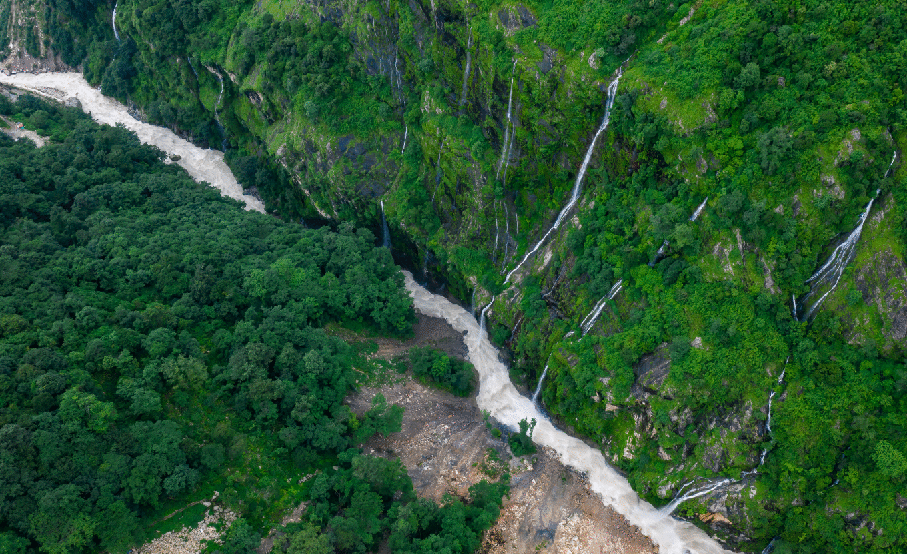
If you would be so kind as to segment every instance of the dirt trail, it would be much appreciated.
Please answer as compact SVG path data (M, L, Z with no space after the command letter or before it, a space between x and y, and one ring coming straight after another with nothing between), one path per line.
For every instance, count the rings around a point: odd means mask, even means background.
M583 477L560 463L554 452L542 447L535 456L512 459L505 443L490 434L474 398L459 398L406 379L404 383L364 388L347 400L354 411L361 413L368 409L372 397L378 393L405 408L401 431L387 438L377 437L364 445L364 452L374 455L401 458L420 496L439 500L446 493L466 498L469 486L489 477L486 472L509 470L512 476L510 498L506 499L498 523L487 533L481 553L489 554L544 553L573 554L641 554L658 552L651 541L611 508L605 506ZM409 341L380 340L378 356L389 359L416 345L431 345L463 360L467 352L462 335L441 319L419 315L415 338Z

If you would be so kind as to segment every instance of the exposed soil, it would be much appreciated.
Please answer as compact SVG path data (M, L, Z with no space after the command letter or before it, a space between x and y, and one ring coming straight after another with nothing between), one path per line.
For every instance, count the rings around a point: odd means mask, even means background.
M364 452L374 455L400 458L406 467L419 496L439 500L445 493L468 498L468 487L497 472L507 469L511 474L511 491L497 523L486 535L482 551L487 554L520 553L583 553L635 554L659 552L652 542L591 492L582 476L562 465L553 451L541 448L536 455L513 459L505 442L494 437L486 426L473 398L459 398L444 392L428 388L410 379L400 383L375 387L364 387L347 401L356 413L367 411L372 396L381 392L388 401L405 407L401 432L385 438L379 436L364 444ZM378 340L379 348L377 356L389 359L416 345L431 345L464 360L466 348L461 335L442 320L420 315L414 338L408 341Z

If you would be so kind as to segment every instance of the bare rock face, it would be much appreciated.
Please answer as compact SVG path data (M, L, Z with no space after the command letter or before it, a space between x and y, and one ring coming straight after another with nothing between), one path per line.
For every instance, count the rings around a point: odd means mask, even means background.
M64 104L66 107L75 108L80 110L82 109L82 105L78 98L74 97L69 97L64 100Z

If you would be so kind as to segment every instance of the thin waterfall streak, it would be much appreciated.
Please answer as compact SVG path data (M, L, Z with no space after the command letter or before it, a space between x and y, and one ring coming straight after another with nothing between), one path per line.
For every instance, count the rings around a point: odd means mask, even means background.
M774 537L761 553L762 554L771 554L774 550L775 549L774 544L777 539L775 538Z
M466 52L466 63L464 71L462 90L459 104L462 106L465 104L468 84L468 80L471 67L471 52L472 36L468 28L468 22L467 25L467 33L469 33Z
M487 321L486 316L487 311L491 308L497 296L493 296L491 300L483 309L481 313L479 324L480 328L480 335L487 335L486 326Z
M514 77L512 76L508 102L507 115L505 125L505 133L501 148L501 157L498 164L496 175L496 180L499 178L501 169L505 163L509 164L507 157L509 154L509 149L508 145L510 138L510 129L512 125L512 102L514 82ZM506 181L506 172L505 174L505 183Z
M518 328L521 322L522 322L523 316L521 315L520 317L514 325L511 336L510 337L509 342L511 342L515 336L516 331Z
M542 388L549 367L549 363L547 363L540 378L534 393L531 400L535 405L537 402L537 400Z
M844 241L836 247L823 266L818 269L806 282L813 282L813 287L823 282L828 283L833 279L834 281L830 288L808 309L803 319L805 321L811 317L821 305L829 294L835 290L847 266L853 257L865 223L871 211L872 206L876 198L872 198L860 217L858 225ZM809 298L814 289L803 299ZM875 194L878 195L878 189Z
M608 294L608 295L599 300L599 301L592 310L581 323L582 336L585 336L592 328L602 312L608 300L612 300L622 288L623 279L622 279L613 285Z
M408 132L408 125L405 126L405 131L402 148L401 149L401 155L405 152L406 144L407 144Z
M688 221L695 222L701 214L709 198L708 195L696 209Z
M113 30L115 35L115 39L119 42L120 38L116 24L116 13L117 15L118 2L116 2L114 7L112 17L112 21L111 19Z
M883 178L887 178L889 175L893 166L894 162L896 161L897 155L897 151L895 150L893 154L892 159L885 173Z
M719 488L735 482L733 479L724 479L716 482L711 483L700 489L688 492L677 497L673 500L661 510L664 515L669 515L681 504L689 500L710 494Z
M569 201L559 214L555 222L542 238L506 276L505 283L509 282L514 272L518 271L521 267L540 247L554 231L558 229L578 200L582 183L596 143L599 136L607 129L619 81L622 75L622 67L619 67L615 78L609 86L605 112L602 122L590 143L579 171Z
M795 294L792 293L792 309L793 317L796 321L798 319L797 312L797 305L796 298Z
M382 247L390 249L391 247L391 239L388 225L386 221L383 200L381 200L380 203L381 210L382 232Z
M496 207L497 207L497 203L495 200L495 204L493 209L495 213L495 226L496 230L495 239L495 244L493 254L496 258L499 245L500 232L499 221L497 214Z

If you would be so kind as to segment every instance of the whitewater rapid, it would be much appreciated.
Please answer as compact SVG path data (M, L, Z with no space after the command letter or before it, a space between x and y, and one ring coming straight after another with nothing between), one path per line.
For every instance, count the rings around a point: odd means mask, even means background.
M537 423L532 438L535 443L553 448L557 452L563 463L585 474L592 490L600 495L604 503L611 506L657 544L662 554L706 554L729 553L705 533L690 523L676 519L658 510L635 494L625 478L608 465L600 451L559 430L541 414L529 398L520 395L509 379L508 368L498 359L498 353L472 314L442 297L431 293L417 283L409 272L404 271L406 287L413 297L416 310L423 314L444 319L457 331L465 333L464 340L468 349L470 362L475 366L479 374L479 390L477 402L480 409L489 411L494 418L515 430L520 420L536 418Z
M96 122L113 126L120 124L137 135L141 142L155 146L171 156L179 156L177 163L197 182L206 182L220 191L222 195L244 202L246 209L265 213L265 208L262 201L244 193L229 167L224 162L224 153L214 150L200 148L181 138L168 129L140 122L130 115L126 107L115 100L102 95L100 91L91 87L80 73L45 73L41 74L21 73L10 75L0 73L0 84L13 86L55 100L62 101L69 97L75 97L80 101L83 111L90 114Z
M458 331L464 332L470 359L480 376L477 404L506 426L516 429L520 420L536 418L537 423L533 435L534 442L554 449L565 464L585 474L592 490L655 543L663 554L732 554L691 523L674 519L638 497L625 478L608 465L600 451L557 429L541 414L531 400L519 394L510 381L507 367L499 361L498 353L473 315L442 297L431 293L417 283L409 272L404 271L406 288L413 297L416 310L426 315L442 318ZM166 153L182 156L178 163L196 180L210 183L224 195L245 202L248 209L264 212L262 202L244 194L229 168L223 161L223 153L199 148L179 138L169 130L139 122L130 115L124 106L91 88L80 74L72 73L18 74L11 76L0 73L0 84L10 85L61 101L68 97L76 97L97 122L112 125L121 124L136 134L143 143L155 145Z

